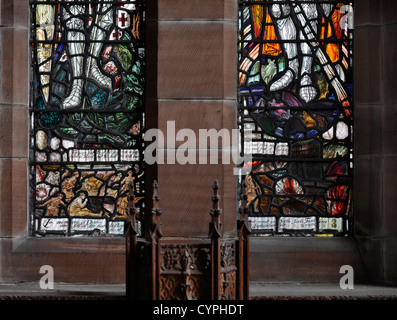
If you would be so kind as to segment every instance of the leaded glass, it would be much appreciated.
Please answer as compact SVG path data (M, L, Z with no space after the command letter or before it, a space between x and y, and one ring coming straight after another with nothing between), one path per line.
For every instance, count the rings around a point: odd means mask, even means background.
M142 207L144 193L143 132L145 127L144 108L144 73L145 61L144 24L144 0L125 1L107 0L69 0L55 1L31 0L31 26L32 64L30 110L31 127L30 136L31 224L32 235L122 235L126 213L128 185L132 181L135 187L137 207Z
M311 235L324 236L349 235L352 230L353 122L353 33L350 25L353 12L353 1L344 2L315 0L309 1L254 0L239 2L239 17L238 52L239 56L238 97L239 110L238 125L244 137L242 147L243 153L252 155L252 162L244 165L253 169L245 178L247 183L250 216L253 232L258 235Z

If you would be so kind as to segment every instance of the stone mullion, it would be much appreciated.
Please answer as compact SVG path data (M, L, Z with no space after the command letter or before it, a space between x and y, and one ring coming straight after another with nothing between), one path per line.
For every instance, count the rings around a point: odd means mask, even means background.
M236 127L236 64L237 44L235 37L237 26L237 1L226 0L214 2L190 0L170 3L163 0L148 3L147 16L147 128L159 128L164 134L167 143L167 121L174 121L176 133L181 129L192 129L198 138L199 130L214 128L219 131L224 128L231 130ZM147 172L149 177L153 172L161 185L163 202L163 229L165 236L207 236L207 225L201 222L207 220L208 205L206 195L215 178L219 180L223 191L222 198L228 200L221 204L225 211L224 223L227 231L235 229L236 209L236 186L232 165L223 165L219 148L217 164L192 164L180 165L179 163L149 166ZM209 154L209 149L198 150L198 143L191 148L196 154L196 163L199 158L198 152ZM176 152L177 144L166 144L164 151Z
M0 61L1 84L0 103L0 161L1 165L0 180L0 235L11 239L26 230L28 221L26 217L28 200L27 181L28 141L28 131L29 75L29 7L26 1L20 0L12 1L0 0L0 42L1 46Z

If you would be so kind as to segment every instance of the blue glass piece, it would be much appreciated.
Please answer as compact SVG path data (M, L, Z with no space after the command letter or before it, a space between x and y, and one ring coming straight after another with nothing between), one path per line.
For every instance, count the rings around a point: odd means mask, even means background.
M307 134L308 137L310 137L318 134L318 131L313 129L311 130L309 130Z
M279 127L277 129L276 127L275 134L276 135L282 137L283 135L283 128Z

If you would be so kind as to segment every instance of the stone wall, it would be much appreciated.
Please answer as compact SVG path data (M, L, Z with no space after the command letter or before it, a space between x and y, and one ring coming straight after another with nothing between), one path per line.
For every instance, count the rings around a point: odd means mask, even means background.
M392 0L373 1L367 0L360 0L356 2L355 17L355 148L355 215L356 239L367 270L369 279L376 282L397 283L397 215L394 207L397 189L397 145L396 141L397 125L397 67L395 63L397 38L397 2Z
M207 1L196 0L176 1L158 0L148 2L147 15L147 100L146 109L148 129L159 128L165 134L166 148L165 152L174 150L183 142L177 142L174 146L167 143L167 121L175 121L175 131L185 128L192 129L198 138L199 129L236 129L237 70L236 66L237 50L237 2L233 0ZM215 156L219 158L218 164L207 165L201 164L195 165L165 164L149 168L147 185L151 186L153 173L157 176L160 187L163 229L165 236L208 236L209 211L211 204L212 185L215 179L219 181L222 200L220 205L223 210L224 227L227 232L235 229L236 207L236 183L232 165L222 165L220 148ZM193 152L209 154L209 149L199 149L197 145L192 147ZM151 206L151 197L147 197L148 201L147 206Z
M252 279L260 281L338 281L340 264L351 263L358 268L360 277L371 282L397 283L397 220L394 208L397 178L397 164L395 139L397 107L397 72L394 60L397 40L397 2L393 0L355 0L355 7L355 203L355 237L347 240L347 246L340 240L303 239L292 243L293 239L261 239L253 241L251 260ZM54 267L56 280L67 282L94 282L111 283L124 282L124 244L122 239L30 239L28 229L28 167L29 39L29 0L0 0L1 84L0 111L0 281L38 281L40 265L48 264ZM159 128L165 131L167 120L175 121L176 128L207 129L236 128L237 20L237 0L159 0L147 2L147 91L146 104L148 128ZM160 187L163 229L165 236L207 236L212 188L214 178L219 180L221 191L225 233L234 231L236 208L236 183L232 165L175 165L154 166L148 169L147 182L150 186L154 178L158 179Z
M125 272L124 243L123 239L49 239L29 238L29 193L28 170L29 140L29 100L30 68L29 23L30 17L29 0L1 0L0 5L0 41L1 45L0 62L1 82L0 105L0 257L0 282L38 281L41 277L40 270L41 265L51 265L54 269L55 281L78 282L102 282L107 283L124 282Z

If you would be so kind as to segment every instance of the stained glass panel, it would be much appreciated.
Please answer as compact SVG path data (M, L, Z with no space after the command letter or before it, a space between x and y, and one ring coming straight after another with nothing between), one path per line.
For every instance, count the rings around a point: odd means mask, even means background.
M353 34L350 20L353 14L353 2L321 1L252 0L239 2L239 27L238 52L239 56L238 97L239 110L238 125L244 137L242 152L252 155L252 162L244 165L253 169L245 178L247 182L251 222L253 231L256 235L273 235L334 236L349 235L352 231L353 121Z
M32 235L122 235L126 213L128 185L132 181L135 187L137 207L142 207L144 193L143 132L145 127L144 108L144 80L145 58L144 27L144 0L129 1L99 0L84 1L76 0L48 1L30 0L31 22L32 67L30 109L31 128L30 135L31 219Z

